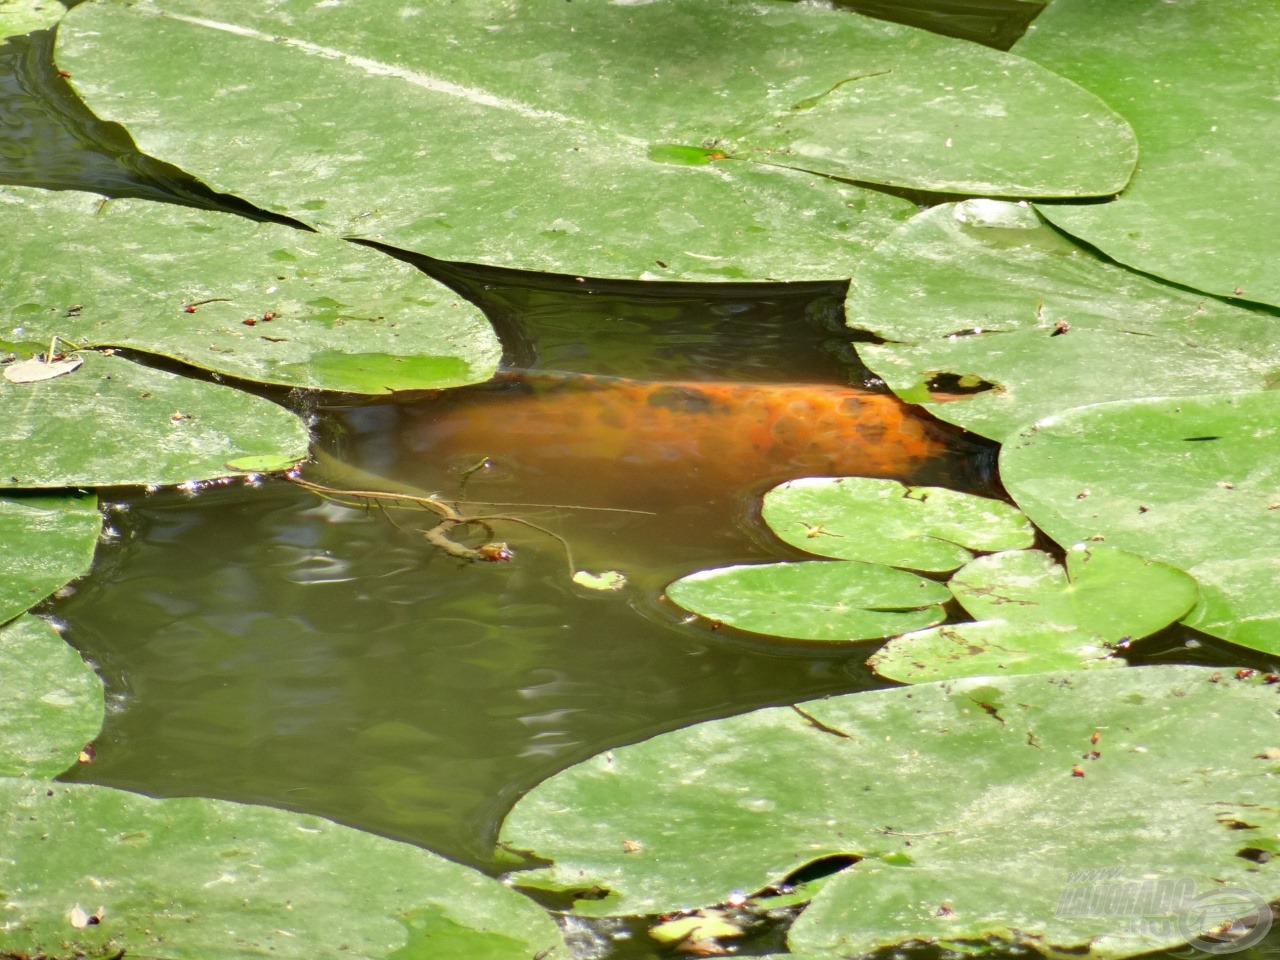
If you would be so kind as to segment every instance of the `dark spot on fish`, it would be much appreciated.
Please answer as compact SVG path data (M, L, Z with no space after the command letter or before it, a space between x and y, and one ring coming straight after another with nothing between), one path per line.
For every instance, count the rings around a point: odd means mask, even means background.
M647 399L649 405L681 412L703 414L712 412L715 407L714 400L704 392L686 386L662 386L650 393Z

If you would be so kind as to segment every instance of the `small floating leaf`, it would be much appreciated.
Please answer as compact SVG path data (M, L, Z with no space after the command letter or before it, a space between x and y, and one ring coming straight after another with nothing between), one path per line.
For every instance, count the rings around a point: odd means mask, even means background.
M103 685L91 667L45 621L27 614L0 627L0 688L5 692L0 704L0 784L5 777L53 778L75 763L82 748L99 733L104 713ZM7 878L4 866L0 863L0 878Z
M829 877L787 935L791 950L806 957L863 956L910 942L974 941L1111 959L1160 950L1231 917L1193 917L1181 934L1171 907L1165 924L1131 932L1112 915L1087 909L1090 897L1171 895L1177 883L1194 894L1241 886L1265 901L1280 897L1280 873L1240 854L1280 830L1275 763L1258 757L1280 736L1276 689L1260 677L1226 678L1213 669L1178 666L974 678L841 696L704 723L599 755L541 783L517 803L502 828L501 841L549 860L549 865L513 876L519 884L561 890L604 889L608 899L577 902L575 912L648 913L720 902L729 890L760 891L815 861L861 858ZM615 840L622 834L644 844L644 858L628 857ZM1247 916L1258 903L1241 900L1233 916Z
M79 369L83 362L83 358L77 355L58 359L42 359L34 358L5 365L3 371L5 379L15 384L35 383L63 376Z
M571 579L574 583L589 589L599 591L616 591L625 587L627 582L625 575L617 571L605 571L599 574L593 574L585 570L579 570L574 573Z
M866 662L881 676L904 683L918 683L976 676L1005 676L1076 669L1089 669L1126 666L1126 660L1114 657L1103 636L1072 626L1011 620L987 620L946 625L911 633L892 639Z
M1106 546L1077 544L1067 551L1065 568L1040 550L1007 551L973 560L954 575L948 585L958 601L977 619L993 619L1074 627L1099 635L1111 643L1147 636L1185 616L1197 602L1198 590L1194 579L1174 567Z
M1280 392L1140 399L1080 408L1040 422L1009 441L1001 451L1001 477L1019 505L1041 529L1064 546L1102 536L1107 544L1172 564L1188 572L1200 585L1200 601L1184 622L1200 630L1273 654L1280 654L1280 558L1275 547L1280 543Z
M941 488L909 487L892 480L850 477L842 478L803 478L782 484L765 494L762 515L773 531L786 542L802 550L822 556L878 563L915 570L949 571L972 559L973 551L1007 550L1030 546L1035 538L1032 526L1015 507L1001 502Z
M667 596L677 604L713 622L756 633L808 641L850 641L879 638L935 624L944 619L940 604L949 598L944 586L904 571L868 563L815 561L734 566L700 571L675 582L667 588Z

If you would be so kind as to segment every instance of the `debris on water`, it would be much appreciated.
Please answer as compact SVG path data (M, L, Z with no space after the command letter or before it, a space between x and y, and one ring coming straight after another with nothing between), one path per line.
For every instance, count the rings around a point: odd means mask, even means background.
M600 591L614 591L619 590L626 586L627 580L624 574L618 571L605 571L599 574L594 574L585 570L577 570L572 577L572 582L585 588Z

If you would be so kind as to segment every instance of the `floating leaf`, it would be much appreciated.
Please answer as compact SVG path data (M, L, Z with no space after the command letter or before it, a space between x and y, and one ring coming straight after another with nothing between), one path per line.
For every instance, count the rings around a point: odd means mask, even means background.
M718 913L707 911L689 916L681 917L663 922L649 929L649 935L654 939L665 944L721 938L730 938L742 936L743 932L741 927L730 922Z
M1172 564L1191 574L1200 584L1200 602L1184 622L1208 633L1273 654L1280 654L1280 558L1275 549L1280 540L1280 392L1143 399L1083 407L1037 423L1006 444L1001 453L1001 476L1017 502L1040 528L1064 546L1103 535L1107 544Z
M671 601L712 621L755 633L809 641L850 641L883 637L935 624L944 619L940 604L949 598L944 586L904 571L868 563L815 561L732 566L700 571L673 582L665 592Z
M1265 899L1280 896L1280 873L1239 854L1280 830L1280 813L1275 806L1277 765L1258 756L1280 736L1275 688L1258 677L1236 680L1196 667L1152 667L962 680L844 696L704 723L595 757L545 781L519 801L502 828L501 840L554 862L517 878L520 884L555 889L609 891L602 901L579 900L576 912L648 913L720 902L731 889L759 891L809 863L835 856L862 858L830 878L788 933L793 951L814 956L861 956L910 941L1008 941L1044 952L1067 950L1105 959L1159 950L1199 931L1190 912L1181 937L1172 907L1166 924L1132 932L1124 919L1080 909L1094 895L1161 897L1177 888L1195 893L1239 885ZM625 855L617 840L625 836L644 844L644 855Z
M249 954L291 958L386 958L402 947L407 955L454 960L527 960L534 956L560 956L558 931L548 915L533 903L481 874L414 847L307 816L266 808L195 798L158 800L99 786L27 783L0 778L0 831L6 856L0 863L0 879L8 902L21 904L0 929L0 951L26 955L134 955L205 960L239 960ZM67 914L74 905L101 905L102 921L77 929Z
M992 200L972 200L926 210L884 241L857 268L846 305L849 324L894 342L858 347L863 360L903 398L924 404L934 415L997 440L1031 420L1082 404L1141 396L1266 388L1276 378L1278 367L1272 348L1276 328L1274 318L1179 290L1106 263L1045 225L1031 207ZM939 374L962 375L958 387L939 385L944 393L955 388L970 395L942 402L921 389Z
M996 619L947 625L910 633L893 639L866 661L881 676L904 683L917 683L977 676L1006 676L1076 669L1090 669L1126 666L1126 661L1113 656L1103 636L1074 627L1051 623Z
M277 456L297 461L307 456L308 430L299 417L272 403L240 391L169 374L116 357L88 353L83 369L71 376L29 385L0 383L0 487L31 488L178 483L227 475L226 461L245 456Z
M1187 0L1119 5L1103 0L1053 0L1014 50L1081 84L1123 111L1141 143L1141 161L1133 182L1115 202L1086 206L1043 205L1044 214L1065 230L1087 241L1124 264L1212 293L1280 304L1280 247L1274 226L1280 205L1275 179L1273 145L1280 136L1280 104L1274 94L1280 75L1280 8L1270 0L1241 0L1226 7Z
M83 358L77 355L56 359L44 359L36 357L23 361L6 364L3 369L4 379L14 383L34 383L56 378L74 372L83 364Z
M91 565L102 522L94 496L16 496L0 497L0 623L7 621L44 599L66 583L86 573Z
M584 570L577 570L572 577L572 582L588 589L599 591L616 591L624 588L627 583L627 577L619 571L605 571L599 574L594 574Z
M847 276L848 263L911 209L900 200L810 173L934 190L1038 196L1103 195L1122 188L1132 170L1136 148L1126 123L1101 101L1028 61L985 48L816 6L779 3L608 2L435 4L406 14L400 0L286 7L236 0L159 0L125 4L87 4L70 13L59 34L58 63L103 117L125 123L144 151L179 165L208 183L329 232L366 237L445 259L600 277L713 281L834 279Z
M5 777L52 778L74 764L82 747L98 734L103 721L104 703L103 685L91 667L44 621L28 614L0 627L0 688L5 692L0 707L0 784ZM0 861L0 878L5 877L5 867Z
M1065 568L1044 552L1036 550L1009 551L979 558L959 570L948 583L952 593L965 609L977 619L995 619L1076 627L1103 637L1110 643L1147 636L1180 619L1196 604L1198 592L1194 579L1174 567L1106 546L1077 544L1067 551Z
M907 487L893 480L848 477L844 478L803 478L782 484L765 494L762 515L773 531L786 542L809 553L842 559L858 560L924 571L950 571L969 561L975 551L1005 550L1031 546L1035 534L1029 522L1017 509L1005 503L941 488Z
M11 253L0 268L6 336L42 344L55 335L84 346L121 346L170 357L198 367L258 382L359 393L456 386L489 378L501 352L490 326L478 310L416 269L368 248L273 224L252 224L237 216L136 200L116 200L100 210L101 198L83 193L0 187L0 225ZM23 267L30 263L43 264L38 272ZM84 259L92 260L95 269L86 273Z
M51 27L66 13L66 6L56 0L0 0L0 39L11 36L25 34L31 31Z

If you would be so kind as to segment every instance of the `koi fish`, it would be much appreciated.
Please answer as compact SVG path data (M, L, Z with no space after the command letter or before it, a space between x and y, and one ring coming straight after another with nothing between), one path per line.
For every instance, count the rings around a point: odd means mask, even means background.
M579 375L506 374L484 385L448 391L430 402L405 407L407 455L417 464L459 473L486 460L489 466L482 485L479 476L471 491L507 489L501 500L534 500L612 506L720 499L728 493L758 493L783 480L801 476L862 476L895 478L910 482L973 486L976 444L958 431L920 414L894 397L854 387L824 384L715 382L656 382Z

